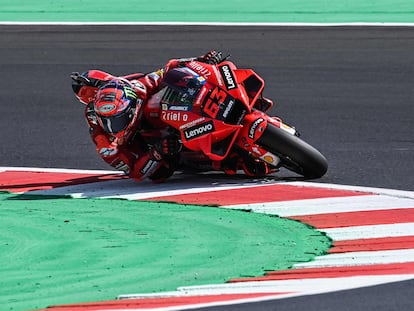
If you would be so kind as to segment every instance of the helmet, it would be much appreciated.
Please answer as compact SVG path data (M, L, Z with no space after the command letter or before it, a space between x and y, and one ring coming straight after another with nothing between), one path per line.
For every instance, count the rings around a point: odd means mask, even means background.
M94 104L94 109L99 123L105 131L119 138L126 136L137 119L141 109L142 99L138 97L132 85L127 79L118 78L110 81L99 89Z
M105 72L98 70L90 70L81 74L77 72L73 72L71 75L72 81L72 88L75 94L79 101L87 105L95 99L96 94L101 86L114 78L113 76Z

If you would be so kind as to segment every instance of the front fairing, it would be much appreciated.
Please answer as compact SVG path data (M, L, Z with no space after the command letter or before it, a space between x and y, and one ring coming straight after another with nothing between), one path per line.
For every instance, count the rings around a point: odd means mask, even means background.
M226 157L237 138L242 127L242 123L246 115L251 113L255 100L261 92L263 87L262 81L258 78L253 81L251 77L256 77L253 71L245 70L238 71L232 62L224 62L217 66L191 61L184 67L174 68L167 72L163 79L163 92L161 102L161 111L160 116L161 120L179 131L183 142L184 146L193 151L201 151L211 159L220 161ZM254 81L253 92L246 92L245 84L251 86Z

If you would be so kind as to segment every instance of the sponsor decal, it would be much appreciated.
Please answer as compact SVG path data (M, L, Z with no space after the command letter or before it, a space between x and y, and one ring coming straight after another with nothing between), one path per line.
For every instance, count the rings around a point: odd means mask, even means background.
M226 118L227 118L228 115L231 110L232 109L235 102L235 101L230 99L223 113L223 117Z
M201 84L204 84L206 81L204 77L200 76L198 76L197 79Z
M201 136L212 132L214 131L214 126L212 121L208 121L210 122L205 123L192 127L191 127L184 131L184 135L187 140L190 140Z
M220 72L222 77L224 81L224 83L228 91L229 90L236 89L237 87L236 81L232 71L229 65L224 65L219 67Z
M113 104L104 104L98 108L98 111L102 114L106 114L116 109L116 106Z
M173 106L169 106L168 110L179 111L188 111L188 108L190 107L186 106L181 106L171 105Z
M188 120L188 114L186 113L177 112L169 111L162 111L162 113L161 118L165 121L182 121L187 122Z
M206 78L208 78L211 74L211 72L206 68L202 65L197 62L192 61L188 64L188 68L189 67L194 70L201 75L202 75Z
M135 99L137 98L137 96L135 92L132 88L128 87L124 87L124 91L127 96L130 97L131 97Z
M145 164L143 168L141 170L142 175L143 173L143 177L145 177L149 175L155 169L158 164L158 162L153 160L148 160Z
M264 154L263 157L261 157L264 161L272 165L277 166L275 165L279 164L280 160L279 158L268 152L269 153Z
M201 117L181 126L180 125L180 130L182 130L196 125L197 124L198 124L204 121L205 119L205 117Z
M252 125L251 125L248 133L248 137L252 139L254 139L255 135L256 132L258 127L261 123L265 121L263 118L258 118L260 119L255 120Z

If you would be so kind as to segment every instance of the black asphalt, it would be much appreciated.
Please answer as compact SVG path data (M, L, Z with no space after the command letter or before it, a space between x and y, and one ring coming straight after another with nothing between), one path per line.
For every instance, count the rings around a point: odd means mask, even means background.
M277 103L273 112L302 132L302 138L322 151L329 161L329 172L319 182L414 190L414 111L412 102L414 98L414 28L394 27L308 27L232 27L198 26L179 27L141 26L0 26L0 131L2 138L0 149L0 166L52 167L90 169L110 169L97 156L88 136L88 131L83 116L83 106L77 102L70 88L69 73L95 68L121 75L140 71L147 72L160 67L170 58L199 55L213 48L232 54L232 58L239 66L253 67L266 81L266 95ZM274 301L254 305L254 310L401 310L412 309L413 281L339 293ZM252 305L241 307L236 310L253 310ZM232 310L231 306L212 310Z

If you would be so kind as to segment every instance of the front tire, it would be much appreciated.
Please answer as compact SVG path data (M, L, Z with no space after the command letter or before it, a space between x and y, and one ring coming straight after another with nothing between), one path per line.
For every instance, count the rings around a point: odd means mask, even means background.
M265 131L256 143L263 148L276 155L281 159L281 166L286 168L307 178L320 178L326 173L328 166L326 158L316 149L298 137L291 134L282 129L279 128L272 124L268 123Z

